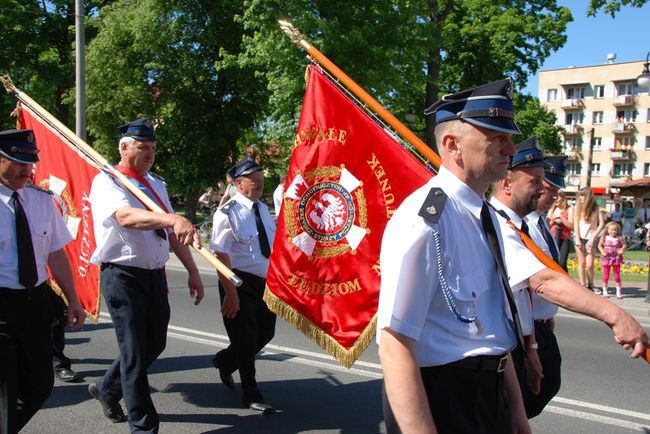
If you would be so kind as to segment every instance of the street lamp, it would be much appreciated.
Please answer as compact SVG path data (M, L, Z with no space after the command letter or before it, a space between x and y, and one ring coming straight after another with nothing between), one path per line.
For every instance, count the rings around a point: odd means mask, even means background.
M637 78L637 82L640 87L649 88L650 88L650 50L647 54L646 58L646 62L644 64L644 68L641 74Z

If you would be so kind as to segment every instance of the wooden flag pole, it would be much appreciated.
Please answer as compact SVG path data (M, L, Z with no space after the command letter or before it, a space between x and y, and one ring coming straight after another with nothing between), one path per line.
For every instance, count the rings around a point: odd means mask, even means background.
M301 33L290 22L281 20L279 22L282 29L296 45L305 49L307 53L339 80L354 94L365 103L398 133L401 135L410 143L438 169L441 163L440 157L416 135L362 88L317 49L309 43Z
M67 144L83 154L97 165L100 169L105 171L119 180L122 185L150 210L156 213L165 214L165 211L156 203L145 194L127 177L116 169L100 154L76 135L25 93L15 87L8 76L2 76L0 79L4 85L8 93L12 93L32 112L44 121L65 138ZM193 245L191 246L220 273L236 286L240 286L243 282L237 275L220 261L207 249L203 246Z
M302 48L323 67L335 77L349 90L362 101L368 105L371 109L412 145L438 169L442 163L440 157L407 127L402 123L323 54L308 42L304 36L289 21L279 20L280 27L294 44ZM564 270L544 252L533 241L514 225L511 224L526 246L535 256L541 262L549 269L566 274ZM650 364L650 347L643 356L646 362Z

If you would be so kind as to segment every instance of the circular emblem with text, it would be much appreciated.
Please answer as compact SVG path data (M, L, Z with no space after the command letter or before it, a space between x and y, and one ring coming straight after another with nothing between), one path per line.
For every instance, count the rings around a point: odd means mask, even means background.
M329 166L314 169L303 174L297 174L285 192L283 200L283 214L290 242L311 258L333 257L348 252L355 253L358 246L369 231L367 227L367 211L362 182L344 167Z

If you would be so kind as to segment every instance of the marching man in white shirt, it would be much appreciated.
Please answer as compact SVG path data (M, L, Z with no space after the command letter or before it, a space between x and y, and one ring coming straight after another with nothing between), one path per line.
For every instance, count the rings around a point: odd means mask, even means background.
M244 283L238 288L220 275L221 312L231 345L215 354L212 365L218 370L222 383L230 390L235 390L232 374L238 369L240 375L244 407L267 415L275 412L274 408L264 401L255 377L255 356L274 336L276 317L268 308L263 298L271 248L275 237L276 226L267 206L260 199L263 193L264 177L261 166L247 158L237 163L229 172L237 189L235 196L215 213L210 248L226 266L231 267Z
M123 397L127 409L129 425L132 432L158 433L159 418L150 396L147 369L165 348L170 312L167 283L164 270L171 248L189 272L188 285L196 305L203 299L204 291L200 276L187 246L199 242L199 237L192 223L173 212L163 180L149 171L154 163L156 144L154 130L147 119L141 119L120 127L121 137L119 144L121 160L116 168L127 176L168 214L150 212L131 194L108 174L102 172L93 179L90 198L97 247L90 261L101 266L100 285L115 327L120 354L101 378L89 386L89 393L100 402L105 416L115 423L127 420L118 401Z

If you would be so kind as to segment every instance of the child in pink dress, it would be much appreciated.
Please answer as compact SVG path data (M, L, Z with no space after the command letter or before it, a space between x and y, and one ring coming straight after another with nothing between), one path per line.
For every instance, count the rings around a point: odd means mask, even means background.
M621 228L618 223L611 221L605 226L605 234L599 242L598 247L602 255L601 260L603 271L603 287L602 296L609 298L607 286L609 280L610 268L614 270L614 279L616 283L616 293L617 299L622 300L621 287L620 269L623 257L622 256L627 247L627 245L621 235Z

